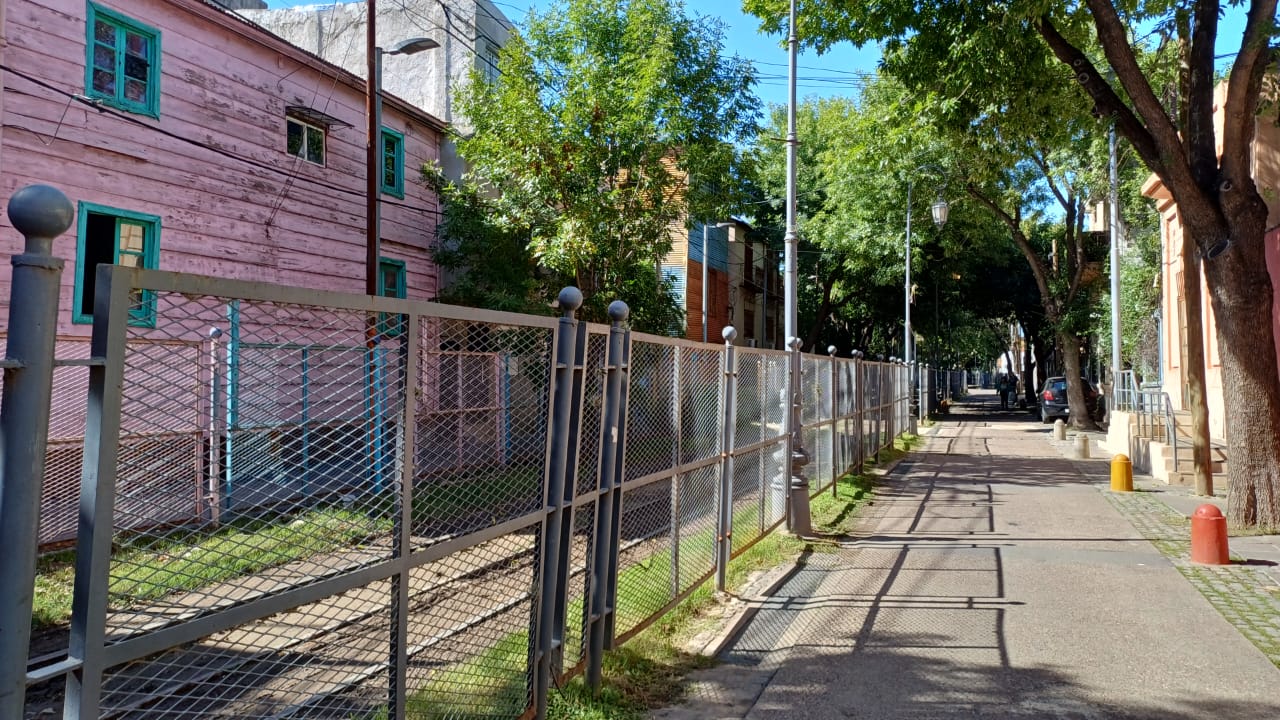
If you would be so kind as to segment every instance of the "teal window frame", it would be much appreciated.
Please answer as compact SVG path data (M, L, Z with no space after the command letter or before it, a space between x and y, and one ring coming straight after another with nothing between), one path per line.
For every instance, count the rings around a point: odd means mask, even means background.
M161 67L161 35L160 31L112 10L92 3L87 4L85 82L86 95L113 107L133 113L159 118ZM146 96L143 102L127 98L125 90L126 80L126 37L128 33L140 36L146 41L148 55L147 59ZM96 48L98 44L95 31L99 21L115 29L115 40L112 47L114 54L114 91L110 93L97 89L94 82Z
M391 297L399 299L407 299L407 276L406 263L402 260L380 256L378 265L377 284L377 289L379 297ZM402 334L402 318L397 315L394 319L390 313L381 313L379 320L379 334L388 337L396 337ZM389 273L395 275L394 294L389 294L386 280Z
M86 268L88 218L92 214L114 217L116 222L113 250L113 264L119 264L121 254L119 229L121 220L143 227L143 248L141 252L123 251L139 259L139 266L149 269L158 269L161 217L82 201L78 203L77 226L77 244L72 319L74 324L92 324L93 314L81 312L85 296L86 271L96 272L96 268ZM129 325L141 327L156 327L156 300L154 291L137 291L131 303Z
M381 162L380 167L380 188L382 193L390 195L400 199L404 199L404 135L387 127L382 127L379 146ZM392 164L394 178L392 183L387 182L388 161ZM388 152L387 143L388 138L395 140L394 151Z

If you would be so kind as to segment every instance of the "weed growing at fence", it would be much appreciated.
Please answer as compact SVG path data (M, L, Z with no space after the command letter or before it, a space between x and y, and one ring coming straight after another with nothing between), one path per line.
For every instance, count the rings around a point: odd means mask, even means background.
M68 622L71 610L75 555L74 550L64 550L41 556L37 561L31 624L33 630L62 625Z
M852 531L852 527L857 518L857 510L865 505L872 492L874 481L871 476L863 474L847 474L836 481L834 494L828 491L824 491L811 499L811 525L820 533L826 535L849 535Z
M667 705L677 700L683 692L682 678L691 671L713 665L714 659L686 651L683 646L706 625L705 611L716 603L713 584L707 581L652 626L638 634L621 647L606 654L603 662L604 680L600 693L594 697L582 678L575 678L552 694L548 715L549 720L638 720L646 710ZM780 565L793 559L803 551L805 543L791 536L776 532L764 537L729 564L726 574L726 587L731 593L739 591L754 573Z
M595 696L578 676L551 693L548 715L549 720L638 720L648 710L675 702L683 691L682 678L691 671L714 664L714 659L688 652L683 645L716 620L706 617L706 610L716 603L714 585L706 580L659 620L604 657L604 684ZM410 697L411 716L430 718L492 717L522 706L526 698L524 666L528 659L528 631L509 634L483 653L435 674L424 688ZM667 547L620 571L617 627L633 627L666 605L668 594L653 590L671 582L671 550ZM848 534L859 511L873 495L873 474L847 474L837 481L835 494L825 490L811 500L814 526L824 533ZM753 573L792 561L810 544L775 531L763 537L732 561L726 572L726 588L732 593L741 589ZM896 461L921 440L915 436L901 436L892 448L880 452L880 465ZM566 626L571 634L581 627L582 597L569 599ZM713 544L714 527L682 539L683 545ZM736 515L734 523L743 532L759 518Z
M645 711L674 703L683 693L683 677L691 671L715 664L714 659L685 651L684 644L716 620L706 618L706 610L716 603L712 583L705 582L652 626L621 647L607 654L604 660L604 682L599 694L593 697L582 678L575 678L553 696L548 717L552 720L635 720L644 716ZM835 497L825 491L812 499L811 508L814 526L825 532L844 534L851 528L857 512L872 496L874 477L863 474L847 474L837 481ZM775 531L763 538L729 564L725 585L730 593L737 593L754 573L793 561L807 546L806 541ZM899 455L919 440L913 437L899 443Z

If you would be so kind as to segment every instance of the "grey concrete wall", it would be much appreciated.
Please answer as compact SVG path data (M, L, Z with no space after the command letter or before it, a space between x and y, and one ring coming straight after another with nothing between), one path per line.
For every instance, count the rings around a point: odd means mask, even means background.
M459 132L465 134L472 128L452 108L455 90L468 81L472 69L493 72L499 48L506 43L513 26L503 13L488 0L398 0L377 4L377 43L385 49L412 37L428 37L437 41L441 47L409 56L384 56L382 85L385 92L398 97L450 123ZM310 5L278 10L239 10L241 15L298 46L364 78L366 67L366 5L361 2ZM449 177L459 177L463 167L450 142L441 147L440 161Z

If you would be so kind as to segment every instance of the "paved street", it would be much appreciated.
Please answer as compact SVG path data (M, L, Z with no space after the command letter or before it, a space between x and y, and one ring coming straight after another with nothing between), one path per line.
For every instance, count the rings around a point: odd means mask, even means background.
M1219 570L1194 567L1185 561L1185 519L1151 491L1113 497L1106 489L1106 461L1078 462L1067 457L1071 446L1051 443L1049 430L1027 413L1000 412L993 393L978 391L886 478L874 504L863 512L856 536L833 546L816 543L721 653L722 664L698 675L686 705L657 713L655 717L747 719L1032 718L1256 719L1280 717L1280 672L1272 660L1280 661L1280 582L1266 559ZM1272 651L1272 659L1247 638L1245 631ZM1094 458L1107 455L1095 445Z

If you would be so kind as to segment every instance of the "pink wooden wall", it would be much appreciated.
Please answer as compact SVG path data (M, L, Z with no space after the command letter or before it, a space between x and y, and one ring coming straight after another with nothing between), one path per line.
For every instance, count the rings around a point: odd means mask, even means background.
M33 182L59 187L72 199L160 216L160 269L363 293L365 252L365 104L363 81L280 41L233 16L195 0L105 0L100 4L161 32L160 118L130 115L135 122L97 111L67 97L85 92L86 1L82 0L0 0L6 4L0 20L5 41L0 60L15 71L3 73L0 137L0 199ZM438 212L436 197L419 181L419 167L438 158L442 123L392 98L384 104L384 125L405 134L405 199L383 196L382 255L406 261L410 298L435 297L437 274L428 257ZM324 168L286 153L285 107L291 105L312 107L352 125L329 131ZM71 324L76 235L74 227L56 241L55 252L65 259L59 334L86 335L90 326ZM20 252L21 237L0 216L0 254ZM9 272L0 270L0 305L8 302ZM17 73L27 74L55 88L44 88ZM0 312L0 333L7 322L7 309ZM183 140L196 140L215 149L201 148Z

